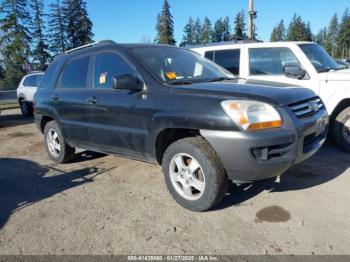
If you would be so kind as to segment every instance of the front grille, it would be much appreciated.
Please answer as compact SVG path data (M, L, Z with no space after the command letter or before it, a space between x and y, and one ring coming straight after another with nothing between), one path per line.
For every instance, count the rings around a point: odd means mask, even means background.
M324 105L319 97L317 97L310 99L306 100L296 103L289 105L289 107L294 113L298 118L302 118L314 115L315 114L324 107Z

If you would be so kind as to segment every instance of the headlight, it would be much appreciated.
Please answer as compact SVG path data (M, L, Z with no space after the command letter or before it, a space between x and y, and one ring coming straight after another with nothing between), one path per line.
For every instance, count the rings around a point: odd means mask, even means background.
M270 105L265 103L256 101L240 100L230 100L226 101L222 101L221 105L228 116L237 124L244 130L258 130L276 128L282 127L282 119L280 115L276 109Z

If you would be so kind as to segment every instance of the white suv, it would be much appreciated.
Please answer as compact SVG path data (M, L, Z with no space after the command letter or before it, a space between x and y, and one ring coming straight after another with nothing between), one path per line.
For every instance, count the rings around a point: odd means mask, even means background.
M323 100L330 115L331 124L330 128L337 143L345 151L350 152L350 70L341 70L337 64L322 47L315 43L309 42L272 42L270 43L230 43L193 48L192 50L222 66L232 73L244 79L265 80L284 83L291 85L302 86L311 89ZM305 108L305 110L310 110L311 104L309 108Z
M33 115L33 97L38 87L42 77L44 73L42 72L33 72L23 77L17 89L17 98L20 105L21 111L24 116L29 116Z

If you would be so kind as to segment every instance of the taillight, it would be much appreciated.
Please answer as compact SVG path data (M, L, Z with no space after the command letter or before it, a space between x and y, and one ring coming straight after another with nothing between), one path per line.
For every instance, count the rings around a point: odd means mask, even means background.
M33 113L35 112L35 102L33 101L32 105Z

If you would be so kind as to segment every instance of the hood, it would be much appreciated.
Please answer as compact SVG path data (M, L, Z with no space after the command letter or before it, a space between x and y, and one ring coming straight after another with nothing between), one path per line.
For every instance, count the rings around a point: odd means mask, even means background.
M237 79L228 81L205 83L197 83L190 85L178 86L178 90L188 93L189 92L204 95L210 95L221 96L227 99L250 99L260 101L279 106L284 106L312 98L316 96L314 92L308 89L300 87L292 86L280 83L266 81Z
M344 69L346 70L342 70L330 72L324 73L325 75L326 73L326 79L329 81L350 81L350 69Z

